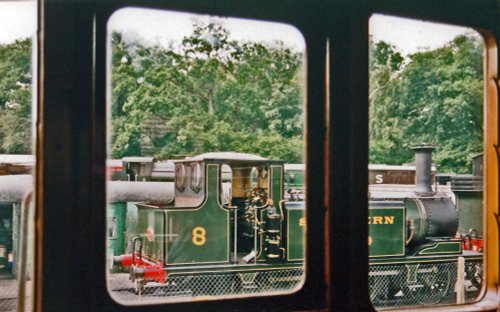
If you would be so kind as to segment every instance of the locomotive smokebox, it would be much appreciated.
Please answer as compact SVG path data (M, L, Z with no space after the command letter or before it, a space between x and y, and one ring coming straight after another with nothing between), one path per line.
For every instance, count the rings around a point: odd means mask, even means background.
M431 186L431 179L432 153L435 149L434 146L423 144L412 148L415 153L416 177L416 187L415 191L416 197L405 199L406 211L408 220L413 220L414 224L414 228L413 233L408 235L412 238L410 245L415 246L436 238L449 238L455 236L458 226L458 215L453 202L450 197L443 194L433 192Z
M431 145L423 144L412 148L415 154L416 178L416 188L415 192L419 194L427 194L432 193L431 182L432 153L436 149Z

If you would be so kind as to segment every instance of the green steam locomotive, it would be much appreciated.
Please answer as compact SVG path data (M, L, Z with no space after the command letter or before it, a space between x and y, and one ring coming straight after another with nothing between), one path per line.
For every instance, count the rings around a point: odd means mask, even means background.
M294 289L303 279L305 220L305 207L301 202L288 203L283 200L284 180L283 162L267 160L254 155L233 153L210 153L175 162L174 196L170 202L154 203L138 203L137 237L133 239L132 253L114 257L114 264L123 267L130 267L130 279L135 283L137 292L144 293L144 286L149 283L168 285L168 294L195 296L249 293Z
M129 271L137 293L158 295L157 290L162 289L161 296L200 296L254 294L295 290L304 280L304 266L306 219L305 201L286 194L284 164L280 161L268 160L254 155L234 153L209 153L175 162L175 175L173 196L166 201L141 202L137 204L137 217L136 236L132 241L130 253L113 257L113 266ZM373 304L378 307L403 306L464 302L475 299L479 294L482 282L482 251L463 250L463 241L456 237L458 226L458 212L450 194L435 192L430 185L431 148L427 146L416 147L416 188L398 197L391 193L373 195L369 202L368 221L369 270L370 292Z
M415 147L416 185L415 189L409 192L404 192L398 196L393 193L385 195L372 192L368 215L369 235L368 240L370 260L369 264L369 280L371 300L375 306L380 307L462 303L473 301L479 296L482 284L482 271L483 259L481 250L464 250L464 241L459 235L459 222L465 224L469 220L459 219L459 212L454 202L454 195L450 192L441 192L431 186L431 154L435 147L425 145ZM476 207L476 214L480 219L482 206L480 202Z

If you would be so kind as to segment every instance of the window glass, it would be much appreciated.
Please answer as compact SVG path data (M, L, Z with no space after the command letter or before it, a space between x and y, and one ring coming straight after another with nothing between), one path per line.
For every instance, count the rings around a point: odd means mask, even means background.
M301 190L300 196L294 194L292 203L285 187L285 164L304 164L305 44L300 33L293 27L284 24L153 10L127 8L115 12L108 22L108 158L107 208L108 232L107 241L109 262L108 289L114 299L125 304L217 298L221 296L245 296L289 293L298 289L304 280L305 194L304 179L295 180L294 187ZM305 167L301 165L294 174L304 176Z
M32 197L27 195L33 190L33 181L32 176L35 160L33 155L34 137L33 125L34 117L34 72L33 65L35 46L34 36L36 29L36 1L14 2L0 1L0 311L30 310L31 294L31 261L33 236L32 225ZM19 284L20 279L24 284Z
M483 284L483 244L486 232L483 225L483 46L481 37L471 29L379 15L374 15L370 21L370 76L369 161L369 271L369 285L372 304L378 308L387 308L455 304L477 301Z

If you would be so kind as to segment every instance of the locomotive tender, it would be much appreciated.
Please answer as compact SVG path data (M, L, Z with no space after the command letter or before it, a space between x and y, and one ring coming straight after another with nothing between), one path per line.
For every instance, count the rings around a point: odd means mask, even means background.
M284 162L268 160L254 155L233 153L209 153L175 162L174 196L170 202L138 203L137 237L133 239L132 253L114 257L114 265L130 269L130 278L140 294L144 293L146 284L164 285L164 296L196 296L230 294L247 294L287 290L297 287L304 278L303 270L305 226L305 201L284 201ZM405 193L399 198L394 198L394 192L385 198L379 194L369 200L369 267L370 293L373 304L378 307L403 306L457 302L457 297L472 301L480 292L482 280L482 252L462 250L462 240L454 238L458 228L458 213L450 195L433 191L430 184L432 146L415 147L417 187L410 193ZM460 266L461 257L466 263Z

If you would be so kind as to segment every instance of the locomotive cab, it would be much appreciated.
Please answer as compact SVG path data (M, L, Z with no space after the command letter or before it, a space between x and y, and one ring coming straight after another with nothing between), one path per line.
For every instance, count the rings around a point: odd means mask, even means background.
M285 220L280 203L283 196L283 162L269 160L254 155L238 153L207 153L175 162L175 199L169 203L139 203L139 233L146 238L143 244L144 252L167 263L176 264L180 261L200 262L200 256L186 256L198 254L189 243L195 246L203 246L209 243L214 243L214 249L210 249L206 258L213 260L222 260L227 254L232 263L245 263L261 261L278 261L284 257L283 238L281 223ZM151 233L166 233L162 236L151 238Z
M269 189L270 183L270 178L269 174L270 168L269 164L250 162L251 163L229 161L226 165L231 171L231 178L228 184L230 190L229 194L221 194L221 202L224 208L232 210L231 219L231 231L233 235L231 239L233 261L237 263L255 261L258 255L262 250L261 234L265 231L264 226L269 234L272 231L279 232L280 228L279 222L281 217L274 208L274 202L271 197L273 193L282 191L281 189L273 190ZM279 257L279 251L275 256Z
M219 203L221 207L229 212L230 252L231 262L238 264L262 261L278 261L283 258L282 235L281 223L284 219L282 212L275 204L279 204L283 194L283 163L279 161L270 161L254 155L235 153L209 153L197 157L205 158L205 162L215 162L218 166Z

